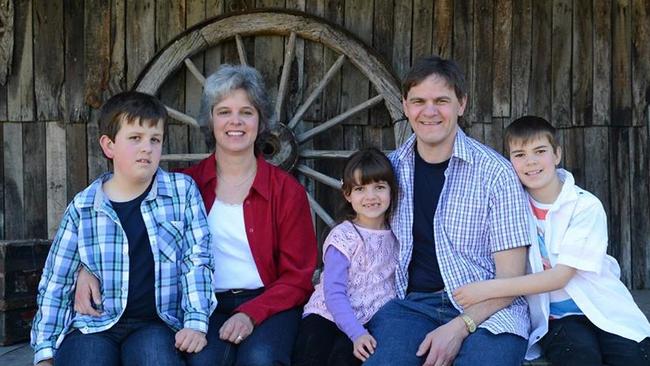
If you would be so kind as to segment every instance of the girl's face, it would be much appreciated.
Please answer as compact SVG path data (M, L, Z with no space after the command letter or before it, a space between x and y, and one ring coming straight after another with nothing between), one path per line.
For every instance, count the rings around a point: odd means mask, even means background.
M237 89L214 106L212 110L212 118L214 134L216 141L217 150L221 153L234 154L238 153L253 154L254 150L254 143L257 136L259 124L259 114L257 110L251 102L246 92L241 89Z
M389 184L385 181L378 181L363 185L357 185L353 186L349 194L345 194L345 198L349 202L356 213L355 223L363 227L373 229L381 229L385 227L385 211L390 207L391 192ZM357 182L361 181L358 170L355 174Z

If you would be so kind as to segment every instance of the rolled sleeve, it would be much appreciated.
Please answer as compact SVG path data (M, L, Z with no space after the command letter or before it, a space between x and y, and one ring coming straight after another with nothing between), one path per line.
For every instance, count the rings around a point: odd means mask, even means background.
M496 182L489 201L489 213L488 222L490 246L492 253L530 245L530 239L528 221L529 210L526 195L521 184L512 169L503 172Z

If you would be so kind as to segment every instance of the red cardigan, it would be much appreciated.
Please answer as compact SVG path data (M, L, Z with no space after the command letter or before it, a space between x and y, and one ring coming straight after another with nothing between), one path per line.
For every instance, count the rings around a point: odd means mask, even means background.
M304 304L313 291L312 279L317 259L317 243L313 227L307 196L303 187L288 173L266 162L262 157L257 157L257 172L250 191L243 203L244 221L252 254L265 289L263 293L238 307L235 312L242 312L250 316L256 325L277 313ZM215 155L213 154L197 164L182 171L192 177L199 187L207 212L209 212L214 202L217 182Z

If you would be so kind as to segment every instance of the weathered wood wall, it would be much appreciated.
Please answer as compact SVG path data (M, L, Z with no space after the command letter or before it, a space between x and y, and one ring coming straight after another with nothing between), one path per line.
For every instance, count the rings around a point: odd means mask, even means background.
M650 2L645 0L197 0L15 0L13 62L5 85L0 87L0 239L51 238L66 205L77 192L107 167L98 147L97 109L110 94L130 88L152 56L178 34L204 20L217 15L262 7L277 7L303 11L342 26L378 52L400 77L417 57L434 53L455 58L465 69L470 90L470 103L466 131L501 151L503 129L514 117L535 113L549 119L561 129L565 167L573 171L578 183L601 198L609 215L610 252L621 262L623 280L634 288L650 288L650 126ZM375 108L360 114L313 140L316 147L347 150L372 143L386 149L394 148L390 117L383 108ZM306 115L307 125L319 123L374 95L367 80L347 64ZM300 40L287 105L289 111L294 111L339 55L317 44ZM279 37L244 38L248 59L262 71L275 94L281 72L285 42ZM201 87L184 69L169 80L159 95L165 103L192 116L197 114ZM202 134L177 123L169 127L165 152L206 152ZM221 63L238 61L234 41L192 57L195 64L207 75ZM340 162L320 163L320 169L338 177ZM329 188L315 187L321 198L337 194Z

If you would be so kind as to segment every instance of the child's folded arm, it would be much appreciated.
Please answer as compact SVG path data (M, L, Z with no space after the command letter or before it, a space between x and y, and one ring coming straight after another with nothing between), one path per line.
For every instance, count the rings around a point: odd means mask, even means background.
M183 327L207 333L210 314L216 306L216 302L212 288L213 261L209 246L210 240L210 235L203 204L198 190L193 182L189 179L191 183L187 193L188 200L185 210L185 231L182 245L183 249L182 278L183 293L181 306L184 312Z
M331 314L338 328L346 334L353 342L362 335L368 333L367 331L357 319L347 295L348 270L350 264L348 259L334 245L327 248L325 255L325 267L323 279L324 283L324 292L326 307Z
M76 272L80 263L77 245L78 240L77 231L79 224L79 214L71 202L66 210L49 252L38 288L37 301L38 309L33 320L31 336L31 344L35 351L34 363L53 357L56 342L67 323L71 310L71 294L74 288Z

